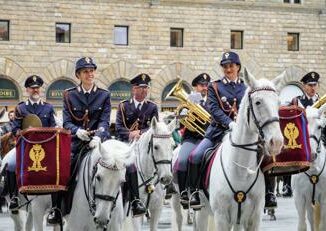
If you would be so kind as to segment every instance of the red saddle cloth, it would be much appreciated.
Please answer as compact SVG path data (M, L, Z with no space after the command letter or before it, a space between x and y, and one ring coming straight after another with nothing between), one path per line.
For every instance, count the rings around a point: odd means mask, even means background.
M284 137L284 145L280 154L274 157L276 158L271 157L265 158L261 166L263 171L275 176L280 175L286 175L295 174L309 169L311 161L311 153L307 120L305 114L305 110L302 108L295 105L290 106L284 106L279 109L280 125L282 133Z
M65 190L70 176L70 152L71 136L69 131L59 128L31 128L23 131L17 140L16 149L16 173L19 192L29 194L44 194L58 191Z

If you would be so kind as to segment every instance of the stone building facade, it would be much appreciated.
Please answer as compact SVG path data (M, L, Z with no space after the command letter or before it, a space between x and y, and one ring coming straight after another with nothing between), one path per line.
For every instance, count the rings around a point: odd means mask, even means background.
M45 96L53 95L48 100L61 107L60 90L54 88L52 95L48 91L60 79L76 85L78 82L74 75L74 66L76 59L82 56L93 56L98 65L97 84L106 89L118 81L127 81L139 73L146 72L153 78L150 98L160 105L164 105L162 98L164 88L175 81L178 76L189 83L198 73L207 72L214 79L221 77L219 62L223 51L230 51L230 30L243 30L243 48L235 50L240 56L243 65L258 78L266 77L271 80L285 71L283 80L284 84L298 81L306 72L314 70L321 74L321 93L325 92L326 60L326 4L324 0L301 0L299 5L292 0L285 4L283 0L245 0L241 1L221 0L92 0L14 0L0 0L0 20L10 20L9 41L0 41L0 80L6 81L6 86L12 85L16 87L15 97L11 97L10 89L0 86L0 106L12 107L20 101L25 99L24 80L28 75L37 74L44 78ZM71 43L56 43L55 26L58 22L71 23ZM128 25L128 46L114 45L114 25ZM183 47L170 47L170 28L183 28ZM299 51L287 51L287 34L290 32L300 33ZM118 103L113 101L114 107Z

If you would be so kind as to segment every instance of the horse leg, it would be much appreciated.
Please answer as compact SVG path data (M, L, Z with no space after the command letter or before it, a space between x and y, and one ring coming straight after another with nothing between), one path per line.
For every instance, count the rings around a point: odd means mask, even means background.
M177 230L181 231L182 229L182 223L183 219L181 206L179 200L180 202L180 195L178 194L172 194L172 199L171 201L174 213L174 218L176 219L173 219L173 224L171 225L177 225ZM174 228L175 231L176 229L176 227L172 227Z
M156 231L157 229L158 224L160 215L161 214L162 206L160 207L150 211L151 215L150 224L150 230L152 231Z
M207 209L203 207L200 211L196 211L196 213L195 217L196 221L194 226L194 230L199 231L206 231L208 227L208 219L210 214L209 213Z
M25 230L28 231L32 231L33 227L33 217L30 206L28 206L27 211L27 215L25 225Z
M228 223L228 220L230 220L230 218L228 219L226 214L224 214L228 212L226 211L223 212L225 213L222 213L217 210L218 211L214 211L214 215L215 227L217 227L219 231L230 231L232 227L230 223Z
M295 204L298 214L298 231L305 231L307 230L307 226L305 221L306 219L306 201L304 197L300 194L295 193L294 196L295 194L294 200L295 198Z
M15 214L11 212L10 211L10 216L14 223L14 229L15 231L19 231L23 230L23 221L21 215L21 211L18 211L20 212Z
M35 231L43 231L43 221L45 213L47 208L49 208L51 202L50 197L46 195L47 196L36 196L31 202L31 209L33 216L33 224Z
M326 203L321 202L320 207L320 219L319 230L326 230ZM325 196L325 195L322 195L324 200Z
M245 230L252 231L257 231L259 230L261 218L260 213L261 209L258 208L262 208L260 206L252 209L255 211L253 211L252 216L251 216L247 225L247 229L246 227Z
M137 218L132 218L133 228L134 231L141 231L141 226L143 217L135 217Z

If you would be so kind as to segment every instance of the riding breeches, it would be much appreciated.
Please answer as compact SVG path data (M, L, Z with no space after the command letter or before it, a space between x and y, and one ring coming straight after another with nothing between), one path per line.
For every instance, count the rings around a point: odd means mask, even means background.
M179 152L176 164L174 166L174 171L179 171L186 172L187 170L188 158L191 153L200 142L202 140L194 139L185 139L182 144Z
M132 173L137 172L137 168L135 164L133 163L134 164L129 164L131 165L127 166L126 171L128 173Z
M206 150L214 146L214 144L210 139L206 138L204 138L193 151L192 150L188 159L188 161L192 164L197 164L201 163L201 162Z

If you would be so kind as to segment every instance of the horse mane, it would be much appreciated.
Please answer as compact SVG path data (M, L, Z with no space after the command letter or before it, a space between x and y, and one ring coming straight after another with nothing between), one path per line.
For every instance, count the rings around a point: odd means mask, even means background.
M130 153L135 151L134 150L135 142L129 145L123 142L111 139L102 143L99 150L103 160L104 160L107 165L111 166L115 166L116 168L121 169L130 164L134 162L134 158L128 158L130 157Z

